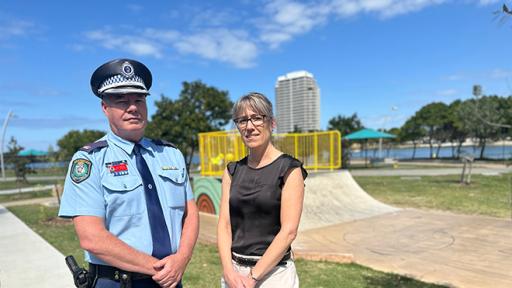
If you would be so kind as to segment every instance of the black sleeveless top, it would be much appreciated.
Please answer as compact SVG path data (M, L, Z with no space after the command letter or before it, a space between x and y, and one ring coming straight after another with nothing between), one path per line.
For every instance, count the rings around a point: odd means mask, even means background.
M258 256L262 256L273 240L281 228L280 214L281 206L281 194L284 183L284 177L288 171L300 166L304 180L308 176L300 161L291 156L286 154L282 154L268 165L258 168L252 168L248 166L248 158L246 157L236 162L232 162L228 164L227 168L232 177L229 202L230 216L232 235L232 252L244 255Z

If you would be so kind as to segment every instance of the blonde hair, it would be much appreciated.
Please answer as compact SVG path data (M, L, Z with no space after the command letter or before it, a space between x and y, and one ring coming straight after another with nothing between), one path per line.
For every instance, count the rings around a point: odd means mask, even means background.
M266 96L260 93L256 92L251 92L239 98L235 103L232 110L232 118L235 119L241 114L248 108L259 114L264 115L269 119L273 119L274 117L272 109L272 104Z

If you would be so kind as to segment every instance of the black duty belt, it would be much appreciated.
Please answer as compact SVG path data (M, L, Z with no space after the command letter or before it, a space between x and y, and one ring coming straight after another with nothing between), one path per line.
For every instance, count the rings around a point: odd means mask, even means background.
M104 265L89 263L89 271L93 277L98 278L107 278L116 281L122 282L126 282L130 280L139 280L143 279L152 278L152 276L145 274L134 272L130 272L119 269L115 267Z
M232 260L233 260L238 264L244 266L252 267L255 266L259 259L248 258L240 256L238 256L232 253ZM287 262L291 257L291 253L287 252L279 262L276 266L285 266Z

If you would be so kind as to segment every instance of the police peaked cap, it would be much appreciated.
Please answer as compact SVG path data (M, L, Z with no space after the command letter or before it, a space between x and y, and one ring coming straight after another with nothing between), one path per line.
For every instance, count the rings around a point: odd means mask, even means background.
M135 93L148 95L152 82L152 75L148 68L143 64L137 61L129 59L116 59L106 63L97 68L92 75L90 82L93 93L97 96L101 98L105 95Z

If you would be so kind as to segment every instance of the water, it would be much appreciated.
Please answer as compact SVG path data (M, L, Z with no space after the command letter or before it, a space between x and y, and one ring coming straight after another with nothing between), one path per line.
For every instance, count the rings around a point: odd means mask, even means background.
M484 158L491 159L512 159L512 145L501 146L493 145L491 146L486 146L484 153ZM398 159L412 159L413 152L413 148L397 148L385 149L383 146L382 153L382 157ZM481 147L474 145L472 146L465 146L461 147L461 155L467 154L477 158L481 155L480 154ZM417 147L416 149L415 158L430 158L430 147ZM452 151L452 147L440 147L438 158L453 157ZM352 159L364 159L365 155L364 150L362 151L352 152ZM368 149L368 158L378 158L378 148L373 149ZM437 153L437 147L434 145L433 153Z
M33 169L39 169L58 168L67 167L68 163L69 162L35 162L27 164L27 167Z

